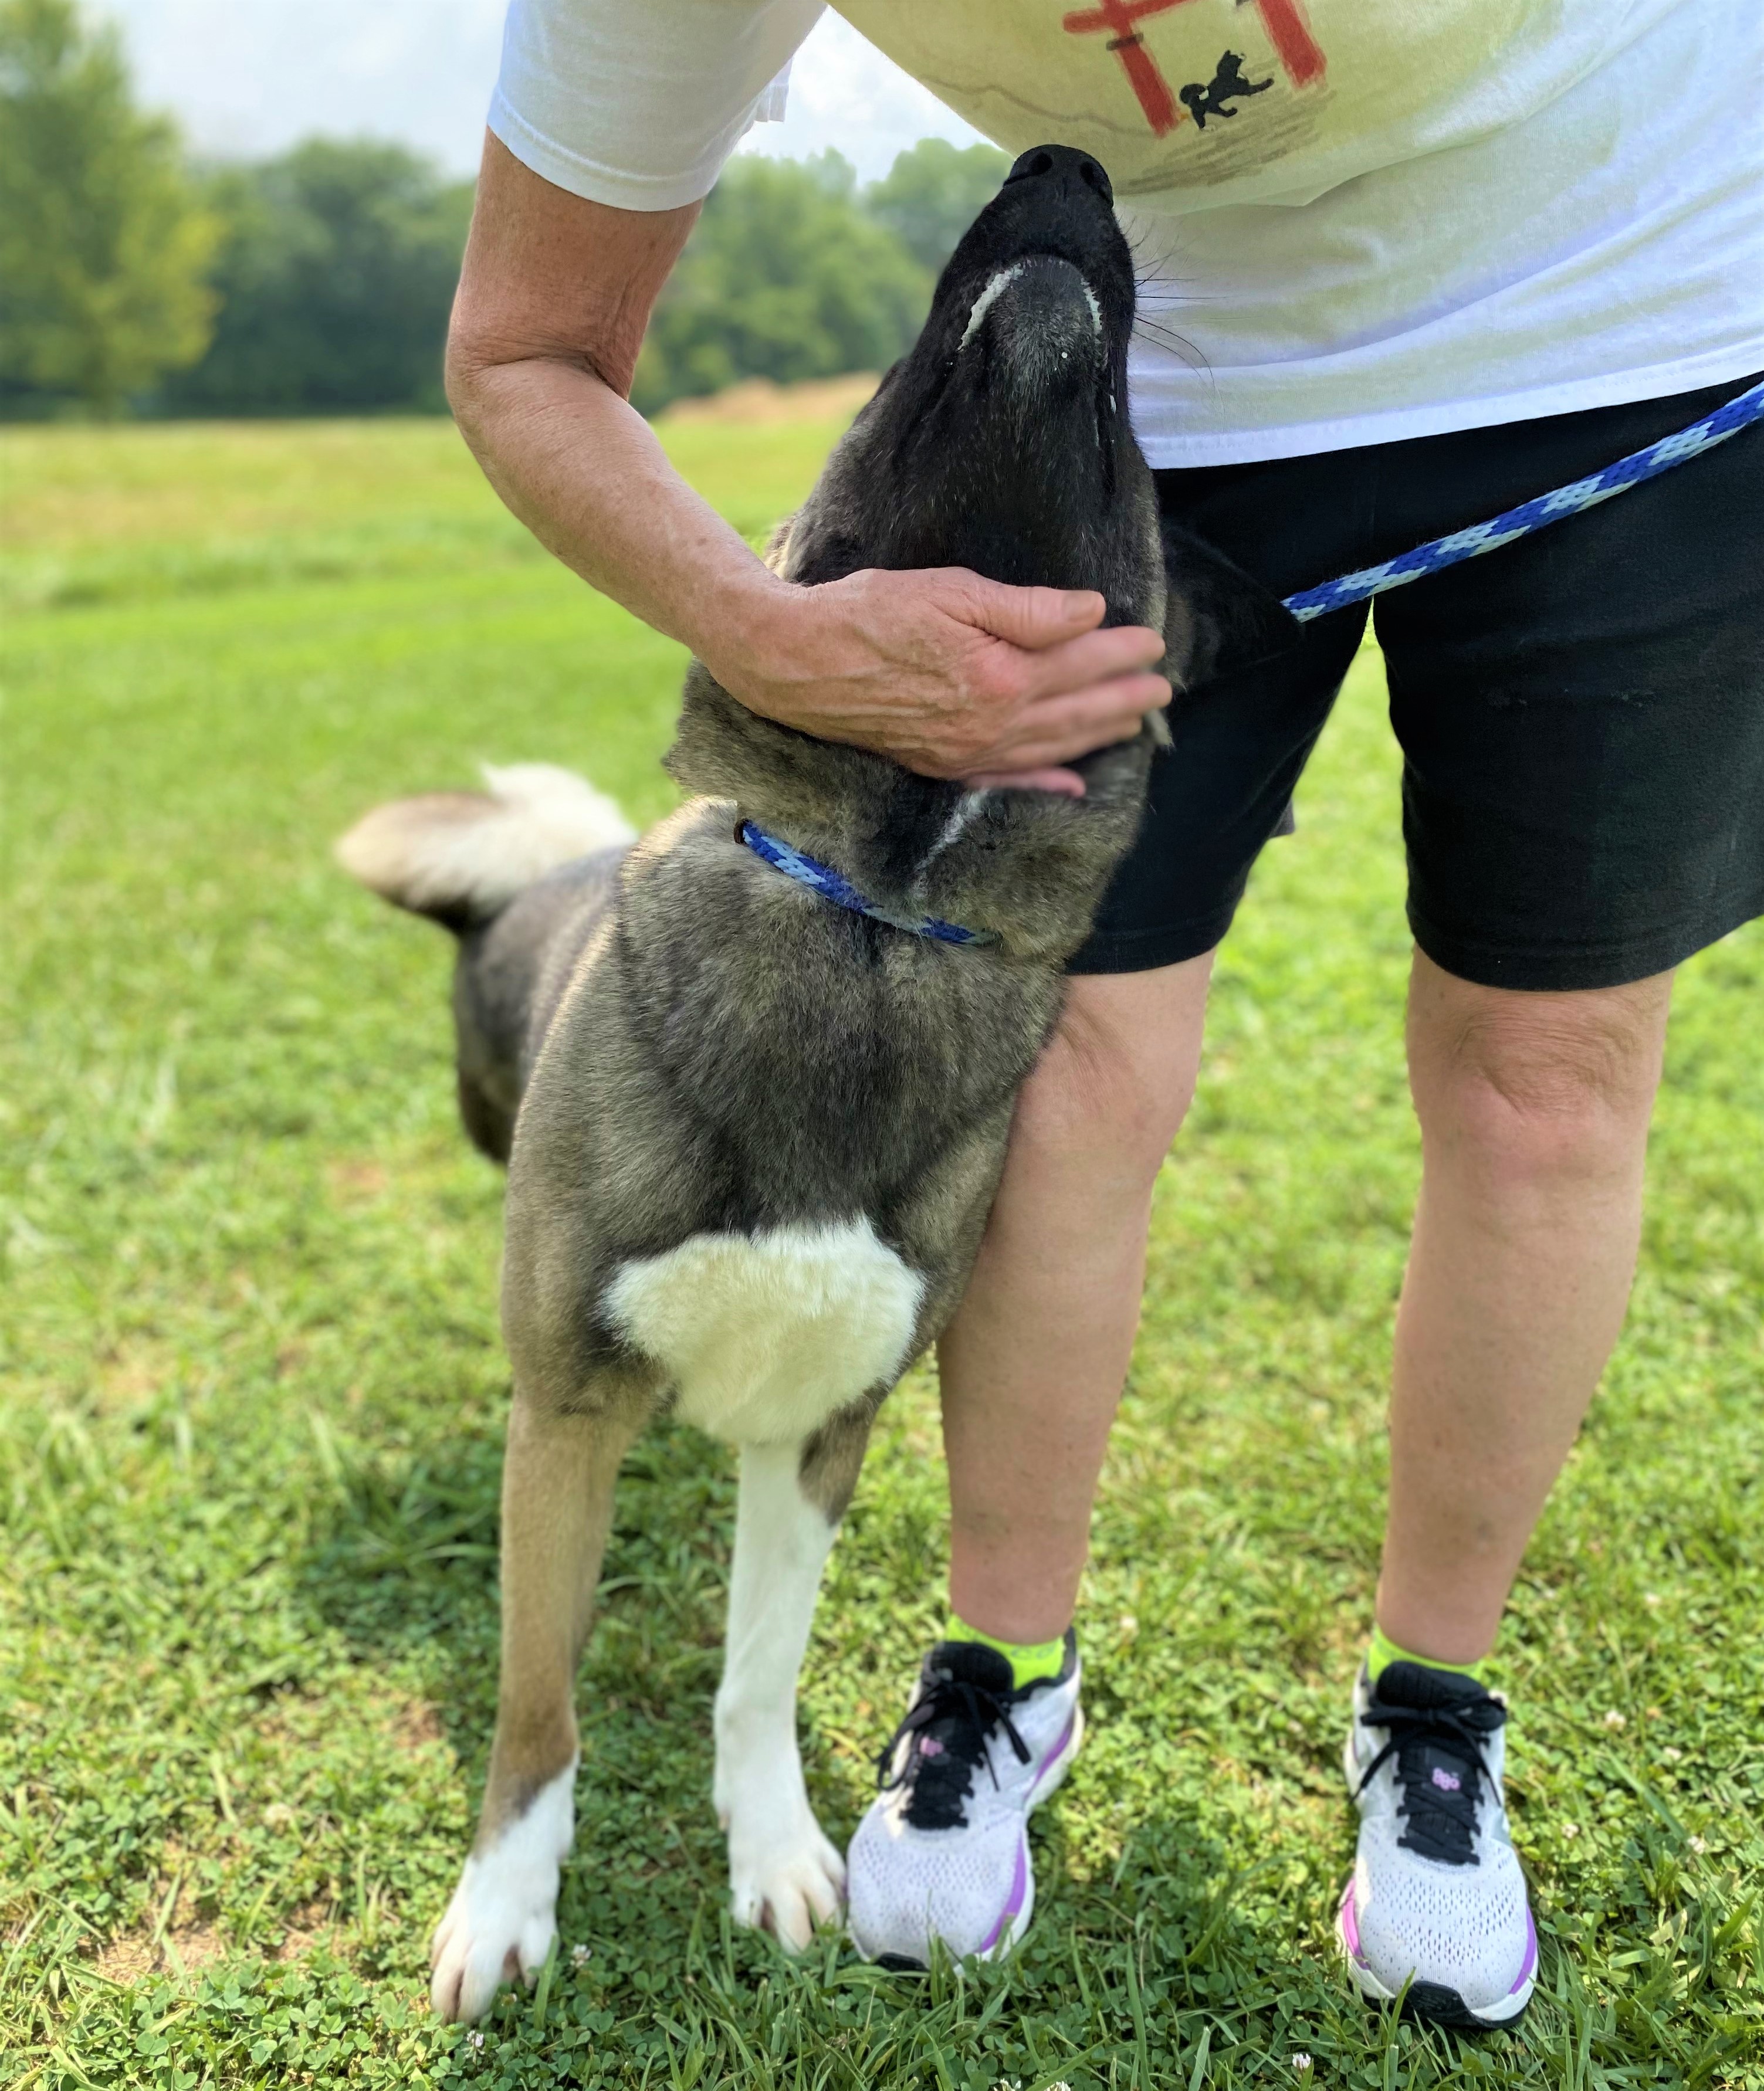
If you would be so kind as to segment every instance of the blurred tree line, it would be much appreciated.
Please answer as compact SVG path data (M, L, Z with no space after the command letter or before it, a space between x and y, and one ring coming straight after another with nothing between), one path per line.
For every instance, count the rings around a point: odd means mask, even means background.
M71 413L235 416L442 410L441 353L472 204L472 184L448 182L425 162L397 145L314 140L261 164L192 168L170 122L137 111L115 32L86 24L74 0L0 0L0 416L40 418ZM784 382L885 366L912 340L938 270L1007 164L1001 152L929 139L899 156L887 177L864 188L837 153L802 162L738 156L714 189L652 318L632 395L644 412L755 375Z
M804 162L740 156L727 165L656 305L633 383L632 401L647 414L679 396L713 392L740 378L760 375L781 383L885 366L910 346L925 316L938 272L981 205L995 192L1008 162L1005 154L986 144L963 149L930 138L898 156L887 177L860 190L850 163L832 151Z

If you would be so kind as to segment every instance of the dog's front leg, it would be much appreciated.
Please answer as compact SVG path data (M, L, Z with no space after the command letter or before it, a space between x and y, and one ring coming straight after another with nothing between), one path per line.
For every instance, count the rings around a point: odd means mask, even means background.
M822 1832L806 1796L796 1731L797 1684L823 1568L837 1528L839 1506L830 1514L804 1491L802 1446L751 1444L742 1446L724 1674L716 1701L714 1802L727 1833L733 1912L738 1922L766 1926L792 1951L809 1945L815 1923L835 1918L843 1897L844 1869L841 1856Z
M442 2017L470 2020L483 2014L505 1977L537 1974L554 1938L560 1865L574 1834L573 1787L577 1750L572 1689L610 1525L617 1468L636 1430L622 1419L559 1415L522 1397L518 1389L510 1421L503 1477L501 1546L502 1642L497 1724L479 1830L460 1882L432 1941L432 2005Z

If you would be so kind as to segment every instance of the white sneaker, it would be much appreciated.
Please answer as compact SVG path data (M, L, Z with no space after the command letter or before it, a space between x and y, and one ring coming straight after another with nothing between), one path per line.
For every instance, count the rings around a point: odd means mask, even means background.
M1365 1997L1387 2002L1401 1996L1412 2015L1439 2024L1473 2028L1513 2025L1525 2010L1536 1983L1538 1947L1523 1873L1512 1847L1503 1796L1506 1705L1469 1675L1398 1660L1386 1666L1374 1689L1363 1671L1356 1684L1343 1767L1361 1816L1356 1868L1341 1903L1338 1929L1352 1979Z
M878 1760L881 1792L859 1826L847 1855L848 1920L852 1938L865 1956L896 1966L926 1966L934 1937L955 1956L1002 1957L1029 1927L1035 1892L1026 1826L1028 1813L1056 1789L1080 1744L1083 1728L1075 1635L1068 1630L1060 1674L1015 1690L1008 1659L983 1643L941 1642L927 1656L907 1716Z

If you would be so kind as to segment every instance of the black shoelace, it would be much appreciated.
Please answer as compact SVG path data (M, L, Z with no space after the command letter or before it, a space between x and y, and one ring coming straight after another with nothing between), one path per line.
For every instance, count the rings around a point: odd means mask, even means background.
M877 1757L878 1788L885 1791L904 1786L910 1790L905 1818L917 1828L940 1829L959 1827L966 1821L962 1804L970 1792L975 1765L985 1761L996 1788L998 1782L986 1744L990 1731L1001 1728L1020 1763L1028 1764L1032 1753L1012 1722L1006 1701L989 1688L964 1679L939 1675L929 1683ZM893 1762L902 1741L908 1744L897 1770Z
M1392 1755L1407 1823L1400 1845L1449 1864L1474 1864L1479 1782L1494 1791L1494 1778L1483 1753L1483 1743L1506 1722L1507 1709L1490 1695L1422 1708L1383 1701L1374 1691L1360 1717L1367 1726L1388 1729L1389 1738L1369 1763L1356 1791L1356 1799Z

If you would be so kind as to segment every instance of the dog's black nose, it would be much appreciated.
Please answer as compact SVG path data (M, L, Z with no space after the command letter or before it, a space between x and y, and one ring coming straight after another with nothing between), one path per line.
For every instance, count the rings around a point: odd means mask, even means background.
M1059 175L1074 177L1097 192L1106 204L1113 204L1112 186L1104 169L1093 157L1076 149L1055 144L1034 148L1019 157L1006 177L1004 185Z

